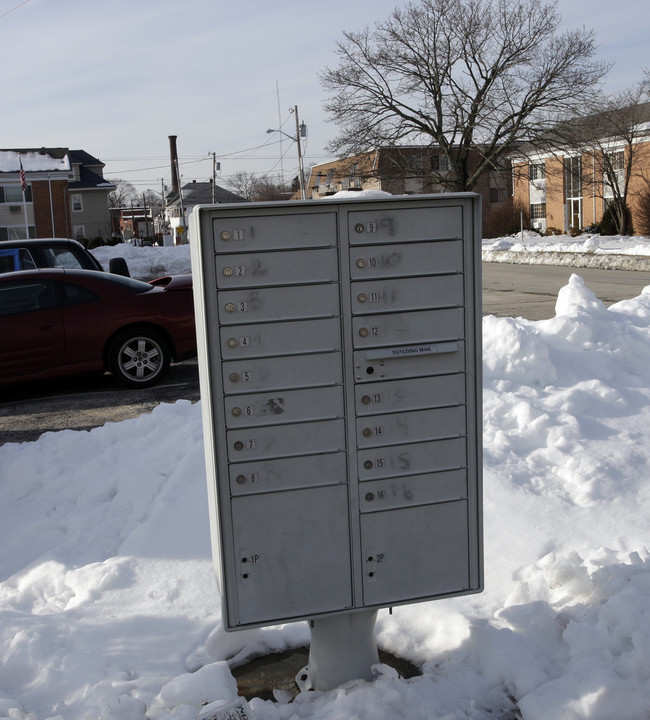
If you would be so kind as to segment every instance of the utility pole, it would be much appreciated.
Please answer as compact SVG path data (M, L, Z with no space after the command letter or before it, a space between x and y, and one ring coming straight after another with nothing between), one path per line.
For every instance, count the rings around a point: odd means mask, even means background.
M299 165L299 183L301 195L301 199L306 199L303 161L301 147L301 133L304 133L303 138L306 134L306 127L303 122L302 127L299 122L298 107L297 104L294 108L296 124L296 137Z
M208 155L212 156L213 161L212 178L212 204L216 204L216 173L219 168L220 170L220 163L216 162L216 152L209 152Z

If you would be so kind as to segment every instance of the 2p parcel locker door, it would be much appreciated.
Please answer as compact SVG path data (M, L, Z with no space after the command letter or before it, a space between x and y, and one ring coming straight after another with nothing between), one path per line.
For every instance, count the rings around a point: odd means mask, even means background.
M473 194L435 195L195 207L190 226L213 555L221 585L224 627L231 630L477 592L482 590L480 304L480 198Z

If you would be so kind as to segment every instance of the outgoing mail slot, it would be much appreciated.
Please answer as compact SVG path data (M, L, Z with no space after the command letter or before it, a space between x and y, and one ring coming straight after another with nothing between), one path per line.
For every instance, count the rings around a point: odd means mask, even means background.
M465 438L454 438L441 440L380 448L361 450L357 453L359 479L363 480L439 471L466 467L467 458Z
M350 248L350 273L353 280L387 277L450 274L463 272L462 242L458 240L448 241L394 244L381 246L358 246Z
M340 386L294 390L280 390L272 392L232 396L226 397L224 401L226 426L230 428L316 420L343 417L343 392Z
M382 604L390 598L404 600L467 590L474 584L478 584L478 578L470 578L470 564L467 501L461 501L413 507L377 513L369 513L361 516L362 549L364 564L364 580L363 584L364 602L372 604ZM418 568L416 573L408 568Z
M338 284L322 284L320 285L264 288L235 291L222 291L217 294L217 300L219 304L219 321L224 325L252 322L338 316L340 309Z
M357 419L356 424L357 446L361 448L375 447L400 443L410 443L431 439L455 437L466 435L466 411L464 406L448 407L388 414L384 415L372 415Z
M356 316L352 318L354 347L356 348L430 342L439 342L464 338L464 313L462 308L455 308L392 314L363 316Z
M455 206L401 210L392 208L367 211L351 212L348 216L348 228L350 245L371 244L393 242L397 239L406 242L424 240L447 240L463 238L463 209L457 205Z
M317 422L235 429L227 431L226 436L229 462L239 462L268 458L287 457L333 452L345 450L345 420L326 420Z
M276 459L243 463L231 463L229 467L230 487L231 495L238 495L267 492L320 485L338 484L347 483L347 454L342 452Z
M417 345L412 353L398 353L404 346L396 348L384 348L380 350L366 350L354 352L354 373L355 381L359 383L380 381L386 379L394 379L463 372L465 368L465 353L464 342L455 341L443 343L433 343L425 348L425 352L420 352L421 348Z
M341 354L337 352L278 357L261 358L250 360L244 359L226 362L222 364L224 390L226 394L236 394L262 390L271 390L287 388L336 385L342 383L342 363Z
M390 478L365 482L359 485L359 500L361 512L373 512L395 508L413 506L467 498L468 493L467 474L466 470L453 470L442 472L396 478Z
M355 387L356 414L362 416L399 410L410 410L464 404L466 396L465 389L465 375L460 373L455 375L436 376L396 381L379 382L370 387L363 385Z
M335 212L312 212L292 215L263 215L239 217L220 217L213 220L214 249L216 253L249 252L255 250L328 247L335 247L337 239L337 217Z
M227 327L220 329L221 353L224 360L239 358L250 358L270 356L279 356L337 350L341 350L341 335L340 322L338 318L307 321L270 323Z
M355 314L427 308L458 307L463 306L463 276L458 274L433 277L406 278L391 280L382 280L370 282L354 282L351 286L352 309Z
M248 254L217 255L215 259L217 287L223 289L256 286L268 286L331 282L338 281L338 258L336 248L299 251L271 252L263 252Z

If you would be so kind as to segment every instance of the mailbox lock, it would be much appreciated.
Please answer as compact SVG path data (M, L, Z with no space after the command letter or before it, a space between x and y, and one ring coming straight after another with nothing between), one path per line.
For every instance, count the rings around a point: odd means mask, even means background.
M361 269L366 267L366 260L363 258L359 258L356 262L357 267Z
M241 474L237 476L236 480L238 484L245 484L246 482L246 476Z
M235 408L232 408L232 415L236 417L240 416L242 412L241 408L237 407L233 407Z
M225 311L229 313L231 313L235 311L235 305L232 303L227 303L225 306Z
M238 345L238 341L234 338L229 338L227 341L227 346L230 348L236 348Z
M368 470L372 469L373 468L373 464L372 461L369 460L364 462L364 468Z
M238 373L234 372L230 374L229 379L231 382L235 383L239 381L240 377Z
M223 241L228 241L232 239L232 235L230 231L226 230L225 230L223 231L222 231L220 236Z
M367 300L367 295L363 293L360 293L358 296L358 301L361 303L365 303Z
M229 277L233 275L233 269L229 267L225 267L223 270L223 275L227 277Z
M369 428L364 428L362 431L362 433L364 437L370 437L372 434L372 430Z
M244 446L244 443L240 441L236 441L234 444L234 449L238 451L239 451L243 450Z
M370 403L371 401L371 400L370 396L366 395L365 394L362 398L362 403L366 405Z
M355 232L359 233L363 233L364 231L364 225L361 223L357 223L355 226Z
M359 329L359 335L362 337L367 337L368 335L368 329L363 327Z
M374 495L372 492L368 492L367 494L366 492L365 499L366 501L370 502L374 500ZM372 558L368 559L371 560L372 560Z

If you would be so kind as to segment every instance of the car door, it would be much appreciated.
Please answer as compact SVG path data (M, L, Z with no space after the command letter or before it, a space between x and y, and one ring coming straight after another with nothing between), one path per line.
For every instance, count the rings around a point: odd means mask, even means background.
M0 285L0 377L18 377L46 371L56 367L60 363L63 356L64 340L64 332L61 311L56 290L56 283L50 279L35 278L30 276L24 279L16 279Z

